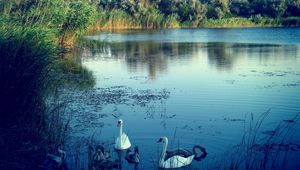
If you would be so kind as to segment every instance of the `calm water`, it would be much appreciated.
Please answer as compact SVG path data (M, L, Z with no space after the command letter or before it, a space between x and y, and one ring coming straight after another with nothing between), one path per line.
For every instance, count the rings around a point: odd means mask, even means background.
M156 143L160 136L168 136L170 144L169 148L181 147L191 149L193 145L198 144L205 147L209 154L207 158L200 162L193 162L192 169L210 166L214 160L225 159L224 155L231 147L240 142L245 131L243 126L249 122L251 113L256 118L264 112L270 109L270 114L266 119L259 134L263 131L273 130L278 123L291 118L300 112L300 28L294 28L285 29L279 28L266 28L260 29L255 28L251 29L176 29L168 30L107 32L85 36L80 46L83 65L93 72L96 79L96 88L86 94L93 96L85 98L83 103L99 93L100 99L105 90L112 94L126 95L125 99L119 101L96 103L91 101L87 104L78 103L73 106L74 111L78 107L83 110L80 114L84 115L93 114L95 119L101 121L99 126L92 126L88 120L85 127L77 131L75 124L73 136L86 137L95 133L95 137L98 141L113 142L118 133L116 116L124 120L124 131L128 133L133 145L138 145L141 153L141 169L154 169L155 162L158 158L161 145ZM299 166L300 151L292 151L292 167ZM299 125L293 130L294 136L291 141L300 145ZM131 93L147 96L144 102L137 102L136 96ZM132 169L132 167L124 163L124 169ZM163 98L159 95L166 94Z

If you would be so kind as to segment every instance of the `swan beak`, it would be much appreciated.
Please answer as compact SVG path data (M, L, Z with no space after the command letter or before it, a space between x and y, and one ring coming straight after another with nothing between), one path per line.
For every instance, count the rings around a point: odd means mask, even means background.
M156 142L158 143L162 142L162 138L161 138Z

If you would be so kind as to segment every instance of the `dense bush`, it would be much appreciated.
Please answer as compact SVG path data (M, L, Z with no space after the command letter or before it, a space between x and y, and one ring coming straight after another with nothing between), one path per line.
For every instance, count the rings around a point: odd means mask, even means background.
M96 14L97 7L95 4L91 4L86 1L82 0L34 0L18 1L18 3L12 0L10 0L7 2L0 1L0 14L8 17L12 20L19 23L19 25L30 27L36 25L49 29L56 34L56 36L59 40L61 46L65 46L65 42L68 44L74 43L74 37L80 34L90 26L94 21Z
M9 123L6 118L10 120L17 117L19 118L30 119L33 115L40 114L40 109L43 109L35 106L37 105L43 108L42 99L45 87L48 83L48 74L50 70L50 66L57 54L56 46L51 40L51 34L41 28L37 27L27 28L13 25L7 26L1 26L0 33L0 39L1 67L0 76L1 84L0 82L1 96L1 113L5 116L0 120L2 125ZM23 123L28 120L19 120Z
M62 124L63 120L60 116L60 104L51 105L49 95L55 95L56 93L52 91L61 80L67 74L65 70L71 70L73 75L84 75L88 82L92 79L92 75L85 69L77 65L75 70L63 68L67 66L65 58L60 57L65 48L59 48L59 42L64 47L64 41L69 39L81 33L90 25L91 25L96 14L96 5L78 0L30 0L22 1L8 0L6 1L0 1L0 87L0 129L1 136L0 141L0 169L38 169L38 165L40 165L53 144L57 144L62 142L64 137L63 132L66 126ZM92 86L94 82L92 81L88 84L82 84L82 86ZM76 83L81 77L77 76Z
M157 23L162 22L161 26L166 26L170 17L182 26L198 26L203 21L209 19L222 19L234 17L235 18L252 18L258 16L265 18L298 17L300 16L300 0L155 0L151 1L147 0L101 0L98 4L100 10L108 11L120 10L125 12L129 16L130 20L134 20L135 25L143 24L139 27L152 27L156 28ZM152 9L149 11L155 11L156 14L163 14L163 19L156 17L157 21L151 20L154 23L144 22L145 17L142 17L148 9Z
M192 25L197 25L205 16L206 10L205 6L200 1L196 0L184 0L180 1L166 0L148 1L128 0L122 0L118 1L114 0L101 0L99 3L100 10L109 11L121 10L128 14L130 19L131 18L136 21L134 25L141 25L142 28L158 28L164 26L170 26L170 21L172 20L173 25L177 25L177 23L189 22L196 23Z
M0 168L17 169L15 168L36 166L42 158L41 154L49 135L47 125L47 116L45 113L45 100L49 83L51 83L51 75L52 67L57 55L56 45L51 41L49 33L43 29L38 27L29 28L12 25L1 25L0 34L0 84L0 111L1 115L0 124L1 140L0 145L1 151L0 156L1 164ZM36 150L29 150L35 145ZM15 164L10 165L12 162Z

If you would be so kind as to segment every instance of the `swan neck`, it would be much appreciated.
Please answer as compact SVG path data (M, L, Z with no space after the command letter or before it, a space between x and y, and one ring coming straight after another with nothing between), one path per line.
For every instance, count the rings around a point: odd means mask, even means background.
M122 132L123 134L122 127L123 125L121 123L119 130L120 135L119 133L120 139L122 138Z
M160 163L163 164L163 162L164 162L167 149L168 144L168 140L166 140L163 145L162 153L160 159Z

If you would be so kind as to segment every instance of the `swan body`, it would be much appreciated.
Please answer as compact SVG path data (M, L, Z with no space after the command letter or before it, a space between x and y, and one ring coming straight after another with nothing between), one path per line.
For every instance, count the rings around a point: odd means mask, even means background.
M192 152L191 154L190 152L183 149L178 149L178 150L173 152L167 151L168 140L167 137L161 137L158 142L162 142L163 144L163 148L161 156L159 162L159 167L162 168L178 168L191 164L195 156Z
M134 151L132 151L129 149L127 150L125 158L126 159L128 163L133 164L138 164L140 160L139 154L139 150L137 146L135 146Z
M167 149L166 154L166 158L164 159L167 159L173 156L178 155L185 157L189 157L193 155L194 155L194 160L199 161L203 160L207 155L206 149L205 148L200 146L201 145L195 145L192 150L192 151L181 148L179 148L175 150L169 151Z
M89 165L89 169L98 169L102 170L113 169L118 169L120 168L120 164L119 160L111 160L110 158L110 154L104 150L104 148L100 143L96 148L95 152L92 157L93 162L91 163L93 164ZM94 150L92 147L91 150Z
M110 158L110 157L109 153L104 151L104 147L103 146L99 144L96 148L95 154L93 156L93 160L96 162L101 162L105 161Z
M170 151L168 150L166 151L166 155L165 159L167 159L177 155L180 156L185 157L189 157L193 155L194 155L194 153L188 150L182 148L178 148L178 149Z
M118 121L119 132L120 130L119 135L116 139L115 142L115 146L114 146L116 150L125 150L131 147L131 144L128 136L122 131L123 126L123 122L121 119L119 120Z
M66 152L60 149L60 145L58 145L57 147L56 145L56 150L58 154L59 152L59 156L57 155L48 153L46 156L46 160L43 163L41 167L41 169L55 169L63 167L65 165L63 165L66 158Z

